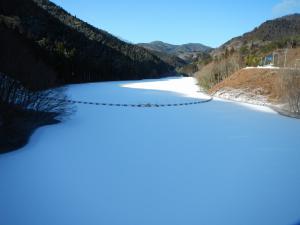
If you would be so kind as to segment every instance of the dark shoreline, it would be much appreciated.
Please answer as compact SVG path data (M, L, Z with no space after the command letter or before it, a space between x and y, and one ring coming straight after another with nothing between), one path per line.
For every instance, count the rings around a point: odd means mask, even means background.
M23 111L16 111L14 118L9 121L4 121L0 126L0 154L3 154L15 151L25 146L28 142L32 134L39 128L44 126L57 124L61 122L55 118L58 115L43 112Z

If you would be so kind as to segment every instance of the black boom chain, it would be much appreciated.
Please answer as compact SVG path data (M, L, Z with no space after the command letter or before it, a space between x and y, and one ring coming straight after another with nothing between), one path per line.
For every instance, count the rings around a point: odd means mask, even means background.
M150 103L142 104L128 104L114 103L110 103L92 102L83 101L69 100L64 100L64 101L75 104L93 105L100 106L119 107L138 107L142 108L161 107L175 107L184 106L195 105L209 102L213 100L212 96L208 99L204 100L197 100L189 102L178 103L166 104L154 104Z

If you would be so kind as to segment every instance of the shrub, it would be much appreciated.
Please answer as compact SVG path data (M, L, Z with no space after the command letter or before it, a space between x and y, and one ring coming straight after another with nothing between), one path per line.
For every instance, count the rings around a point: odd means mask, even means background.
M245 62L246 66L258 66L261 60L260 58L252 54L249 55L245 57Z

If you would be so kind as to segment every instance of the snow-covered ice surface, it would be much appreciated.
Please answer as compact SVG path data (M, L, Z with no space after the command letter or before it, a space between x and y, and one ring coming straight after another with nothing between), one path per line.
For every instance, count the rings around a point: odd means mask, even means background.
M78 105L78 110L72 119L60 124L41 128L32 137L29 144L21 150L0 156L0 225L195 225L292 225L300 221L300 121L280 116L265 107L215 100L204 104L176 107L151 108L109 107L86 105ZM193 78L175 78L170 79L129 82L114 82L76 85L70 86L69 93L75 100L121 103L172 103L189 101L193 98L208 98L197 91Z

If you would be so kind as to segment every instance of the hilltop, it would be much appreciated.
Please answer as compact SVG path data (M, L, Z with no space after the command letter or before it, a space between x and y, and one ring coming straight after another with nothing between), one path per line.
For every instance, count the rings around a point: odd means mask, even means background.
M300 14L293 14L270 20L266 21L259 26L255 28L251 31L246 33L241 36L234 38L225 43L218 48L212 51L212 55L215 57L224 55L230 52L240 52L241 54L252 53L258 53L262 55L270 52L279 48L283 48L289 46L294 47L300 44Z

